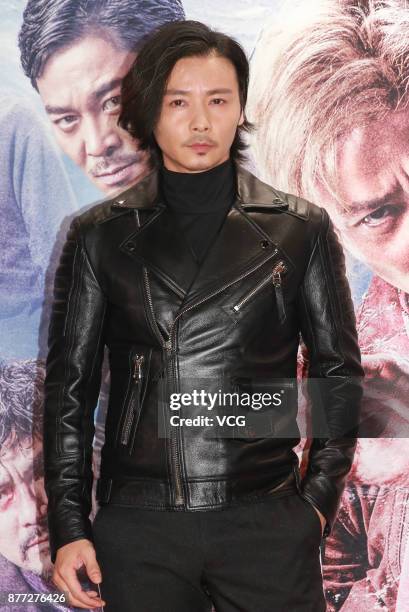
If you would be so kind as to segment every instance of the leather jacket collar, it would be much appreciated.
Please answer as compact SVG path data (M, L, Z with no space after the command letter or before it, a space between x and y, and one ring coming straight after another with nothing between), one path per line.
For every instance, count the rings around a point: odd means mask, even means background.
M264 184L237 162L235 162L237 181L236 189L238 201L243 208L252 207L257 207L261 208L268 207L288 208L288 203L285 197L270 186ZM159 174L157 169L153 169L142 181L121 193L118 199L113 200L111 206L114 208L135 208L139 209L154 208L161 204L158 198L158 182Z
M132 229L118 245L121 251L145 266L156 275L187 305L194 304L222 290L261 265L280 251L281 235L279 231L273 239L264 233L262 225L253 218L252 210L266 211L272 208L278 212L285 212L289 206L288 201L282 198L276 190L260 181L252 174L236 163L236 198L220 231L211 245L200 267L194 259L186 242L177 238L180 232L167 208L158 195L158 170L154 170L136 185L121 193L116 200L111 201L111 214L122 214L134 210L137 221L137 229L132 223ZM139 213L142 210L151 213L141 221ZM282 259L287 260L285 253L281 252ZM292 264L288 260L288 269L293 268ZM163 257L163 252L167 252L167 258Z

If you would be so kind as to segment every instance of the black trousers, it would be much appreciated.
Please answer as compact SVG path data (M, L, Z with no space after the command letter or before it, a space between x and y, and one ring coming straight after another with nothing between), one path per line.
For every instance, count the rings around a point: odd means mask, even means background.
M100 507L93 523L93 531L97 558L102 572L101 594L106 603L105 612L210 612L213 605L216 612L322 612L326 610L322 578L320 549L321 539L321 524L315 509L297 493L286 492L280 496L268 496L259 501L218 510L185 512L148 510L110 504Z

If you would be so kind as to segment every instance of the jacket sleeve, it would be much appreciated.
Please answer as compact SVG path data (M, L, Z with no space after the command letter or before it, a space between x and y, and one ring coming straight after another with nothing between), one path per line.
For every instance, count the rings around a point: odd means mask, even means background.
M301 484L301 494L325 515L326 521L323 536L328 536L331 532L338 510L347 475L351 469L358 433L364 371L361 365L361 357L357 336L355 314L349 286L346 276L344 253L327 212L321 208L321 224L303 280L298 290L297 305L301 334L307 348L309 357L309 369L307 383L308 393L312 407L312 438L307 469Z
M45 489L48 497L48 523L51 559L54 564L58 547L81 538L92 539L92 529L89 517L92 505L91 491L93 482L92 463L92 443L95 430L94 423L94 413L99 393L104 346L103 334L106 306L106 299L92 270L80 231L80 224L77 216L71 223L55 275L54 294L48 333L48 345L44 397L44 419L43 432Z

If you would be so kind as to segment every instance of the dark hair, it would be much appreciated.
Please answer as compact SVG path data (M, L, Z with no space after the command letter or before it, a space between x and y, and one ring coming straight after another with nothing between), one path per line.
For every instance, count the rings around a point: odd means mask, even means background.
M39 440L42 438L43 414L43 387L45 376L45 362L41 360L30 359L25 361L0 362L0 449L4 446L7 439L7 445L13 447L27 443L31 446L35 438Z
M121 101L121 111L118 121L119 125L137 139L139 149L146 149L150 152L152 165L158 164L161 157L160 149L153 134L153 130L159 117L166 83L175 64L181 58L195 56L204 56L214 53L231 61L235 68L238 82L241 109L244 111L247 99L249 75L249 64L244 50L236 40L197 21L185 20L166 24L152 33L140 49L132 66L122 82ZM241 130L249 132L255 127L245 117L242 125L238 127L230 152L232 158L236 160L246 159L242 151L249 146L241 139Z
M21 62L24 72L31 80L33 87L37 89L36 79L40 77L46 62L55 52L64 47L68 47L88 34L95 33L110 40L121 49L136 51L150 32L166 22L185 18L181 0L146 0L142 1L124 0L28 0L23 15L23 21L18 37Z

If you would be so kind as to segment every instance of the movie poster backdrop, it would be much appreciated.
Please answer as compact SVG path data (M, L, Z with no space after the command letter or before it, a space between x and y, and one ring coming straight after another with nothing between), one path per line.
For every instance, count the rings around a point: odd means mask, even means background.
M327 209L344 248L365 372L364 425L332 534L321 543L321 558L328 611L363 612L378 609L401 612L409 611L409 453L407 428L409 405L409 200L409 8L404 0L308 0L281 2L277 0L208 0L204 3L195 0L0 0L0 173L0 577L1 609L26 612L43 609L33 601L7 602L6 593L55 593L48 544L42 457L42 415L48 321L54 273L71 218L93 204L142 180L148 171L146 154L137 150L130 136L115 124L120 106L120 82L133 60L139 43L155 27L174 19L196 19L236 37L250 57L251 77L247 113L257 128L249 137L247 169L278 189L304 197ZM105 359L100 398L95 413L93 515L96 511L95 488L104 436L104 417L109 389L109 372ZM303 437L297 449L302 467L307 463L309 440ZM56 601L48 609L65 611L74 609ZM306 372L300 350L300 377Z

